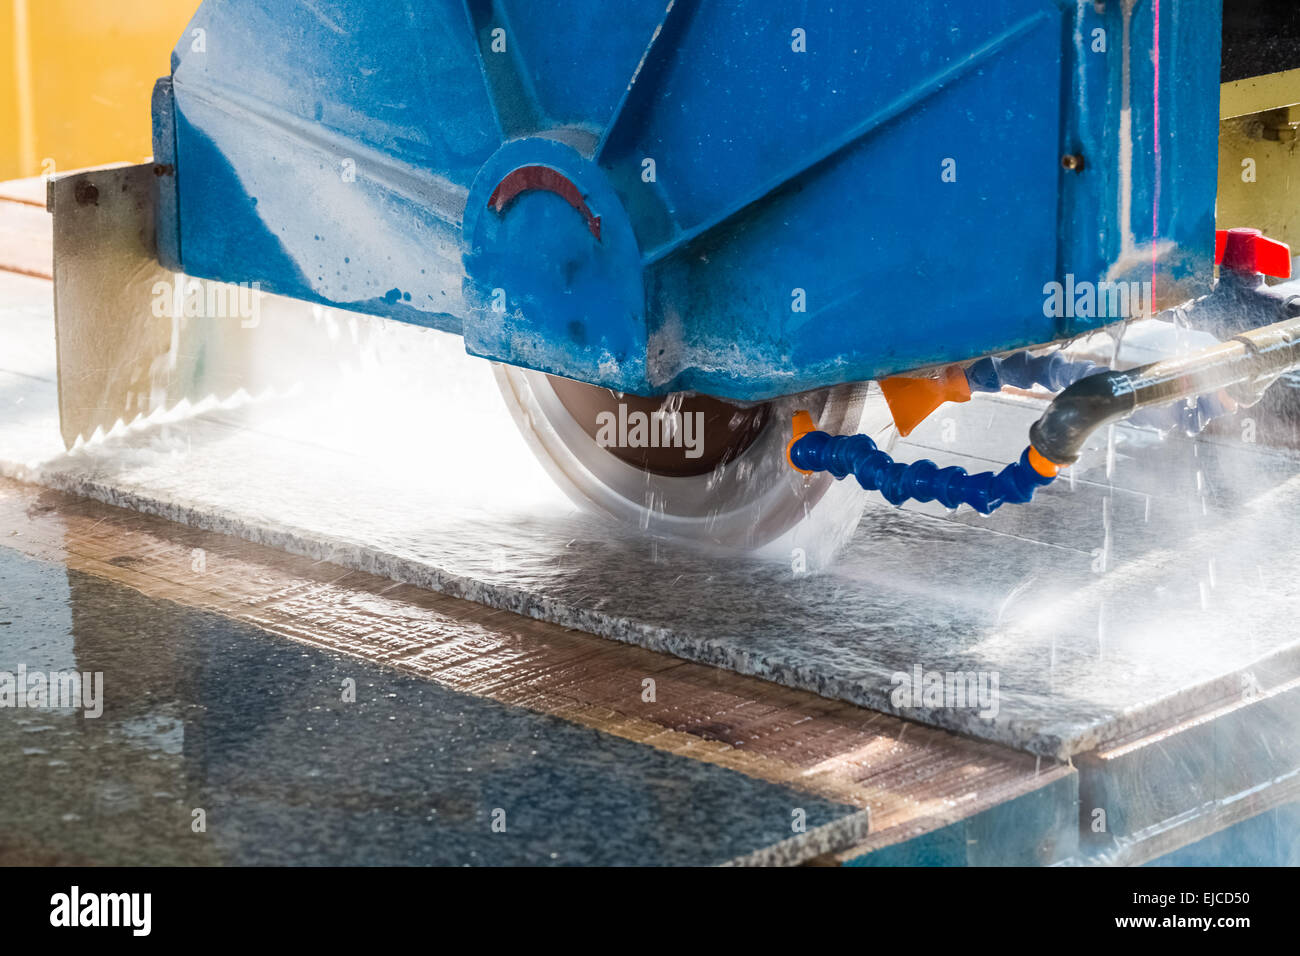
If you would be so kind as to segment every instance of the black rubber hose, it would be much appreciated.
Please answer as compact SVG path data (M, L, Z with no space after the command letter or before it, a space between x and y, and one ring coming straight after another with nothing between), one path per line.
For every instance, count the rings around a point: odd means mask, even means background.
M1244 333L1190 355L1155 362L1131 370L1110 372L1085 377L1061 392L1030 430L1031 446L1048 461L1061 467L1075 463L1088 437L1099 428L1130 416L1138 408L1157 406L1239 385L1262 391L1275 377L1300 365L1300 318L1293 318Z
M1087 376L1079 380L1058 395L1041 418L1030 428L1030 443L1047 461L1063 466L1076 462L1088 437L1100 427L1126 418L1137 409L1137 398L1130 374L1121 370Z

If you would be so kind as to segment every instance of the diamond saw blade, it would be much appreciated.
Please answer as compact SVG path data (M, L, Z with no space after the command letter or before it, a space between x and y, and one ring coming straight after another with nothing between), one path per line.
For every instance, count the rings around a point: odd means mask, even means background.
M683 392L655 399L628 395L514 366L495 365L497 383L523 435L557 484L579 505L656 536L685 539L737 550L768 550L780 557L788 549L826 553L839 547L856 526L868 496L853 482L837 482L827 474L806 477L789 468L785 455L794 411L807 408L823 430L838 434L866 432L888 449L897 435L880 391L861 384L839 386L755 404L741 404Z

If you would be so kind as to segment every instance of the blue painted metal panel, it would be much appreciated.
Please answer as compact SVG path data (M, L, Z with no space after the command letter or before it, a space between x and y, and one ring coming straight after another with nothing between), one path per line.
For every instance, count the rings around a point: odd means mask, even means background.
M750 400L1058 339L1115 320L1069 309L1061 316L1044 307L1048 282L1155 281L1158 295L1188 296L1207 290L1211 274L1217 142L1219 4L1147 0L1097 7L1083 0L1006 0L995 7L945 0L902 5L876 0L796 12L773 0L565 0L414 0L373 6L360 0L205 0L175 54L171 97L157 100L155 124L165 130L173 102L181 261L192 275L255 282L283 294L463 333L471 353L645 395L686 388ZM498 204L506 177L528 167L550 170L523 191ZM1083 169L1062 168L1065 153L1082 156Z
M1141 0L1127 12L1122 4L1106 4L1103 12L1090 3L1079 3L1070 20L1071 70L1068 75L1069 107L1065 114L1064 150L1088 158L1084 175L1063 175L1058 282L1073 274L1078 279L1153 282L1156 298L1170 304L1209 291L1212 253L1207 247L1215 228L1214 199L1217 190L1218 78L1211 68L1220 62L1220 0L1175 3L1170 0ZM1059 331L1064 338L1087 330L1103 322L1066 317Z

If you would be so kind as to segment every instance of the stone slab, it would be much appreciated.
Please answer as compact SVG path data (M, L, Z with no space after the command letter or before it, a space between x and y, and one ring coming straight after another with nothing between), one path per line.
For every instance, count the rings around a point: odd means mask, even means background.
M1007 507L988 519L924 506L895 509L875 500L835 566L799 575L796 562L717 554L643 537L576 511L557 494L514 430L485 364L464 357L456 338L392 324L361 338L366 348L351 368L316 370L309 398L233 403L145 421L63 454L53 409L51 320L35 280L8 277L0 290L0 472L613 638L1061 759L1230 698L1257 672L1279 681L1300 670L1300 592L1292 570L1299 560L1300 464L1292 452L1261 448L1233 432L1191 443L1123 427L1098 436L1080 464L1026 508ZM1001 397L943 409L896 451L899 458L928 456L973 467L998 467L1018 454L1040 402ZM923 672L974 672L997 682L996 709L899 699L897 676Z

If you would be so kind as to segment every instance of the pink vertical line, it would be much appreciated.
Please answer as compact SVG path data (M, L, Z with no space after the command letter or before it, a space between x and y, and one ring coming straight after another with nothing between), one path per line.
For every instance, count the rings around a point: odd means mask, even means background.
M1154 170L1152 231L1152 289L1150 306L1154 312L1158 251L1158 221L1161 187L1160 101L1160 0L1152 0L1153 18L1153 61L1154 71L1153 94L1153 148Z

